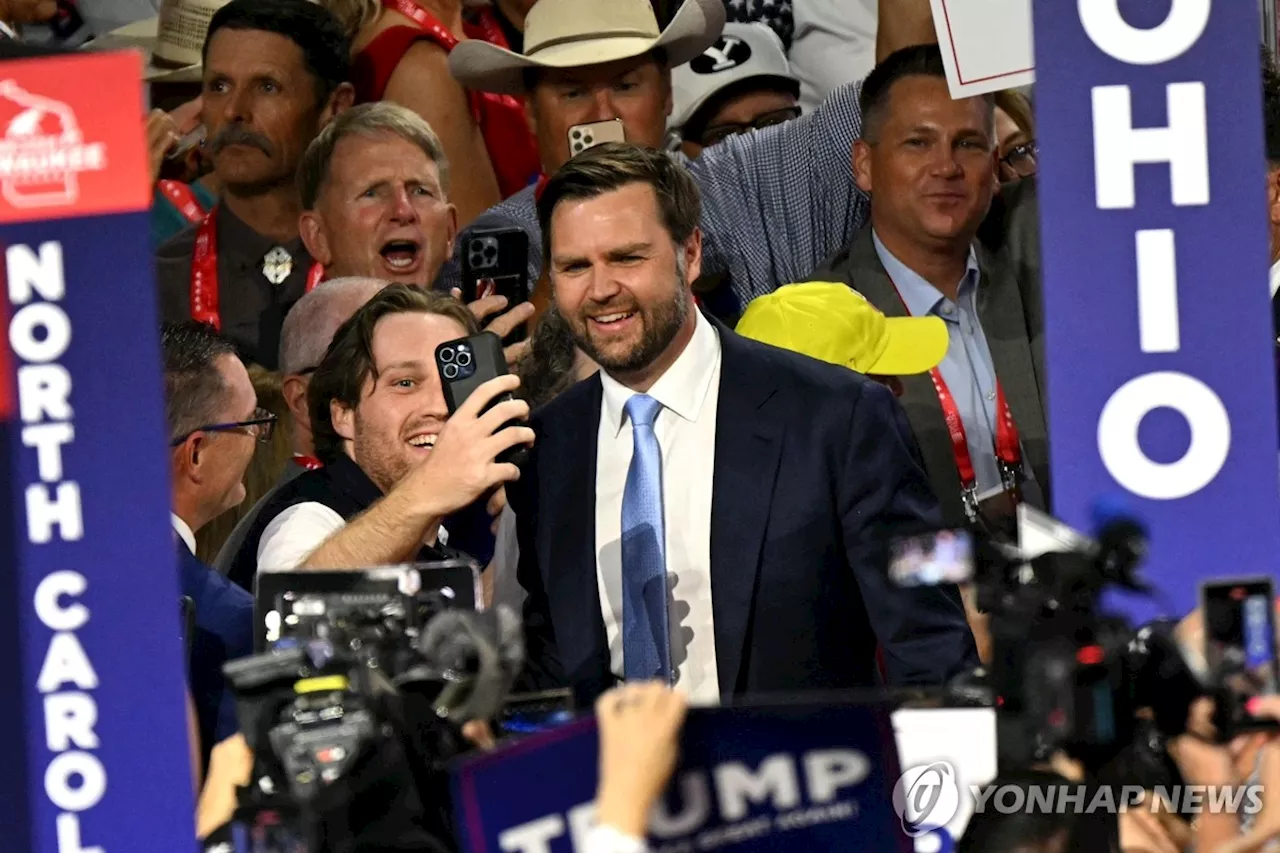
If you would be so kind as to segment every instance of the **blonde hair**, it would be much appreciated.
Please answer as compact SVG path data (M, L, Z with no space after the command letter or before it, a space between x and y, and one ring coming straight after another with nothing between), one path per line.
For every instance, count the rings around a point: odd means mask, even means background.
M449 165L440 139L428 124L417 113L386 100L358 105L344 111L326 126L307 147L298 171L298 186L304 210L312 210L328 177L334 153L339 142L349 136L376 137L382 135L394 135L416 145L436 164L442 192L447 194L449 181Z
M381 3L377 0L318 0L319 4L333 13L341 23L348 36L353 39L365 27L373 23L377 18L381 10Z
M1016 89L1006 89L995 93L994 98L996 107L1006 113L1019 129L1031 137L1035 137L1035 127L1033 106L1029 98L1022 92Z

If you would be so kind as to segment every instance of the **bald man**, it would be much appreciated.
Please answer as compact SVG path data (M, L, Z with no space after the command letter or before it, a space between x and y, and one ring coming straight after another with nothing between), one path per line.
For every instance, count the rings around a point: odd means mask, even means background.
M327 350L338 328L388 283L380 279L361 277L345 277L324 282L300 299L289 311L282 327L279 357L283 395L292 416L292 455L274 489L263 496L238 524L218 554L214 566L235 582L251 592L256 566L256 541L247 549L244 542L255 524L261 508L278 488L311 467L316 467L307 401L307 393L311 375Z

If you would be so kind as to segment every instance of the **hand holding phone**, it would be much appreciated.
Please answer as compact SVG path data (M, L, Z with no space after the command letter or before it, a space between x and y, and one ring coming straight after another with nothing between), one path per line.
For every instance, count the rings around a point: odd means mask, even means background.
M465 409L473 397L497 379L509 376L500 339L491 332L482 332L477 335L446 342L437 348L435 357L451 419ZM492 396L484 403L478 413L483 418L489 418L492 412L516 402L511 392L519 385L517 378L509 389ZM503 447L496 457L497 462L521 465L527 457L527 450L516 441ZM501 434L517 426L517 418L498 423L494 426L502 425ZM527 418L528 408L524 403L524 410L519 419Z
M489 307L485 300L499 296L506 300L504 311L487 324L486 330L496 333L501 339L513 343L523 341L528 336L524 325L533 309L521 309L529 297L528 262L528 235L518 228L469 232L463 239L461 297L481 321L499 309Z
M533 444L534 432L522 423L529 414L528 404L510 394L519 386L518 376L502 374L483 382L457 407L450 405L451 416L439 434L435 444L423 463L412 469L395 491L403 490L426 515L441 519L471 505L503 484L519 478L519 468L512 462L501 459L505 453Z

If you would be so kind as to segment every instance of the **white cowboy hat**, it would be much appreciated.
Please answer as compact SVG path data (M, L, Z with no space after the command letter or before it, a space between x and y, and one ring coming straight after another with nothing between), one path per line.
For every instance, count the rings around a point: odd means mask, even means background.
M194 83L202 80L202 68L198 61L194 64L176 63L170 65L156 59L156 52L162 50L158 36L159 16L135 22L100 36L87 43L82 49L90 51L117 50L132 50L141 55L143 80L149 83L170 82Z
M665 30L659 30L650 0L539 0L527 14L522 55L479 40L465 40L455 47L448 56L452 76L469 89L517 95L525 90L524 71L533 68L574 68L641 56L659 48L664 51L669 67L679 66L697 57L719 38L725 21L724 0L685 0Z
M159 15L138 21L104 34L85 45L85 50L118 50L131 49L143 55L142 77L147 83L200 83L203 77L202 48L211 17L230 0L163 0Z

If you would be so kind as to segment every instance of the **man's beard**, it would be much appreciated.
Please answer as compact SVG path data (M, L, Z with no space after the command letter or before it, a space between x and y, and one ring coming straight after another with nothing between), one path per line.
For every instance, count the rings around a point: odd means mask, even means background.
M385 442L364 429L357 412L355 426L355 439L353 443L354 461L377 487L386 495L407 474L411 467L405 451L398 447L395 437Z
M571 325L572 335L578 347L603 369L610 373L627 374L643 370L655 362L673 341L687 320L689 313L689 288L685 266L679 255L675 269L678 285L674 299L657 305L651 311L637 303L634 308L642 324L642 334L639 343L621 356L612 356L597 348L588 333L588 320L580 312Z

